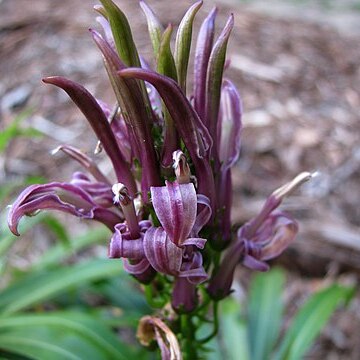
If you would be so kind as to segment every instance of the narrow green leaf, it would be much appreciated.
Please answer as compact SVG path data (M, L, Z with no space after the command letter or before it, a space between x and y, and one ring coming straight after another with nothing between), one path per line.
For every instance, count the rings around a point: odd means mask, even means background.
M36 184L40 184L45 182L44 178L40 176L29 176L24 179L22 178L16 178L1 184L0 189L0 204L6 201L10 201L10 195L18 188L22 188L28 185Z
M18 236L13 235L9 229L8 229L6 217L7 215L7 211L1 214L0 219L0 232L1 236L0 243L0 258L6 255L9 250L13 244L17 241L21 241ZM42 213L37 216L33 217L27 217L20 223L19 228L21 233L23 234L25 233L36 225L42 222L47 215L48 214Z
M248 336L251 358L253 360L258 360L269 359L279 335L282 320L283 306L281 296L283 292L285 277L283 272L279 269L274 269L268 273L257 274L252 281L250 287L250 292L248 300Z
M168 76L177 81L177 74L175 62L174 58L171 51L170 45L172 32L174 27L170 24L169 24L162 36L160 45L157 58L157 70L160 74Z
M89 231L72 239L69 244L63 243L56 244L45 253L44 254L41 259L32 266L32 270L38 270L51 267L51 266L56 265L74 255L75 253L80 251L93 245L102 243L105 244L107 243L110 236L109 230L106 227L100 226L93 228Z
M175 60L178 76L179 85L185 94L186 92L186 85L187 71L189 60L191 46L193 22L196 14L202 5L204 1L198 1L190 7L184 16L179 26L176 37L175 46Z
M121 271L121 265L119 261L114 261L106 259L100 259L63 268L58 268L53 270L49 270L39 273L33 273L23 278L19 281L14 283L0 294L0 311L4 314L10 314L28 308L53 297L75 286L88 283L88 282L110 277L117 276Z
M45 360L49 359L56 360L83 360L82 358L63 348L57 344L49 344L48 342L41 339L33 339L30 337L26 337L22 334L13 334L0 334L0 340L1 348L8 351L26 356L30 356L32 359L41 360Z
M302 359L311 346L323 327L325 326L330 317L338 306L342 303L350 301L355 292L354 288L345 287L335 284L313 295L297 313L281 344L275 356L275 360L295 360Z
M91 358L96 358L96 354L100 354L100 359L104 358L111 359L124 359L134 354L130 348L120 341L104 323L97 317L75 312L55 312L46 314L30 314L5 317L1 317L0 328L2 333L6 332L11 334L20 331L26 334L26 338L31 337L35 333L41 333L43 330L49 333L54 332L51 336L50 343L57 343L63 350L72 350L73 355L85 356L85 351L75 348L61 335L65 333L67 337L71 336L78 341L86 345L87 348L93 350L90 354Z
M240 306L239 302L232 298L228 298L221 303L220 314L221 314L220 321L220 333L221 343L223 344L224 358L231 360L246 360L250 359L248 345L246 335L246 324L243 318L241 317Z
M152 10L147 4L145 1L140 0L140 5L146 17L148 26L148 29L154 52L155 56L158 54L160 46L162 33L163 33L164 29L161 23L156 16Z
M64 245L69 247L71 244L68 232L65 226L56 218L54 216L48 215L43 219L43 223L45 224L47 228L53 232L56 237L56 239Z
M2 153L6 148L9 142L14 138L20 136L32 137L41 135L41 133L36 130L32 128L23 128L20 123L22 122L31 115L32 111L31 109L27 109L20 114L12 121L13 122L0 132L0 153Z
M112 0L100 0L102 4L106 11L108 20L109 20L117 50L122 61L128 66L133 66L140 67L140 61L139 57L133 38L130 26L128 21L125 15L119 8Z

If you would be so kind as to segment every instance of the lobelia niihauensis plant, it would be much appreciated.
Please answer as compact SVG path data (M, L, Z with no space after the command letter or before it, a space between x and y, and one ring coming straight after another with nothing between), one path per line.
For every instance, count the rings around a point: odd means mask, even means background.
M85 172L76 172L69 183L55 182L30 186L21 193L9 210L8 223L13 234L19 235L17 228L21 217L47 209L63 211L84 219L98 220L113 232L109 247L109 258L122 258L125 270L143 284L148 301L157 309L155 315L143 318L139 325L138 336L141 343L148 346L153 339L157 341L163 359L197 358L207 342L217 334L218 302L230 294L235 268L239 263L253 270L265 271L269 268L266 261L279 255L295 237L298 227L293 218L277 209L285 196L312 176L304 172L269 196L259 214L238 229L233 228L230 218L232 195L231 170L239 157L242 108L241 100L235 85L223 76L227 44L234 23L233 14L215 40L216 7L203 22L198 33L195 51L192 93L187 88L187 76L192 36L193 20L203 1L197 1L185 14L176 33L175 50L173 55L170 44L173 27L164 28L154 13L144 1L139 1L146 18L156 61L156 70L151 70L146 61L141 58L134 43L128 21L122 11L110 0L100 0L103 5L94 7L99 14L98 21L103 29L103 35L94 30L90 32L103 57L104 63L117 100L114 110L101 101L96 99L81 85L60 76L44 78L44 82L62 88L82 111L99 140L97 151L104 149L113 165L116 181L112 181L102 173L93 160L79 150L69 145L62 145L53 152L62 151L75 160L84 168ZM203 322L213 322L213 332L201 339L198 331Z

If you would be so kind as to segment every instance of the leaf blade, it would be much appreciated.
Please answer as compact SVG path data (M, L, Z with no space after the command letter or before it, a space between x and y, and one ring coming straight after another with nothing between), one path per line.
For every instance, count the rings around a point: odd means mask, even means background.
M279 298L279 294L282 294L284 285L285 277L283 272L279 269L273 269L270 273L257 274L251 282L248 303L248 332L249 348L252 360L260 360L269 358L275 344L279 335L283 310L283 305Z
M38 273L33 273L14 283L0 294L0 311L4 314L11 314L30 307L41 302L49 299L68 289L80 284L109 277L116 276L120 273L120 263L117 261L99 259L63 268L59 268Z
M275 356L275 360L297 360L302 358L309 349L317 336L325 325L336 308L342 302L347 302L352 298L355 289L335 284L313 295L297 313L281 344Z

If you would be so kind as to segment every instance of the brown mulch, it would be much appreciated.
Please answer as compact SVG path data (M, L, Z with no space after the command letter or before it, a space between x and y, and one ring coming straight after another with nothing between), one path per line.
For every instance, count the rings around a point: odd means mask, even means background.
M236 25L229 46L230 69L226 73L239 87L245 108L241 159L234 173L235 194L234 201L234 221L241 223L253 215L270 192L302 171L317 171L319 175L306 185L283 205L300 219L301 230L299 239L279 261L291 271L287 295L289 303L299 294L310 293L322 283L321 277L357 283L360 270L360 180L359 110L360 104L360 57L359 36L343 37L330 27L302 21L276 19L251 13L240 7L235 9L223 5L218 18L218 27L223 25L230 11L234 12ZM48 152L62 142L75 144L90 154L97 142L81 115L64 94L54 88L41 84L41 78L50 75L63 75L82 83L98 97L113 102L113 96L107 82L100 55L87 30L89 26L98 28L92 8L93 1L2 0L0 6L0 129L10 123L16 114L28 108L34 109L26 123L47 134L45 139L17 139L11 143L2 162L0 181L8 181L14 178L37 174L53 179L66 180L75 168L64 156L51 157ZM360 329L360 296L349 309L339 311L324 332L309 358L346 359L360 359L360 349L356 339ZM144 17L135 1L117 1L132 21L135 39L145 58L151 55ZM164 22L177 22L191 1L171 2L171 13L163 11L165 1L149 1ZM199 15L200 19L212 7L208 1ZM105 159L101 154L100 162L106 167Z

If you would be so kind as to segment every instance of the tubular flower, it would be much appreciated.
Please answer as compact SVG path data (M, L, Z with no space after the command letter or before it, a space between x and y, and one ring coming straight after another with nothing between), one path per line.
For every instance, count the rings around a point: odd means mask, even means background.
M123 184L119 183L113 185L112 190L114 194L114 203L120 205L124 214L125 222L116 225L115 232L110 241L108 254L110 258L123 258L124 267L127 272L135 276L141 283L149 283L155 275L155 271L151 266L145 255L143 244L144 235L151 225L151 222L146 220L138 222L138 220L133 201L130 196L126 187Z
M206 280L207 276L202 266L202 260L199 261L200 254L197 249L203 249L207 240L198 237L198 233L211 216L211 210L209 202L207 198L198 200L194 185L190 183L186 184L180 184L177 182L170 182L166 181L166 186L162 187L151 187L151 194L152 202L156 214L162 226L160 227L152 227L145 233L144 242L144 248L145 254L153 268L159 272L178 277L185 277L189 282L198 283ZM198 204L204 204L204 209L197 214L197 210Z
M259 214L239 228L237 234L237 238L227 251L218 269L213 274L208 287L208 291L211 297L215 299L221 299L225 297L229 294L236 266L240 261L245 266L251 269L261 271L266 271L270 268L265 261L269 260L281 254L289 245L293 241L298 230L298 225L290 216L282 212L276 210L282 202L283 198L304 182L310 179L312 175L309 173L301 173L294 179L280 188L276 190L269 196Z
M11 207L8 216L8 222L10 230L16 235L19 235L18 230L18 224L21 218L25 215L29 216L34 215L37 211L47 209L56 210L68 213L84 219L93 219L101 222L112 230L117 223L122 220L119 214L104 207L96 203L91 195L90 195L80 187L69 183L52 182L52 183L40 185L31 185L21 193L15 202Z

